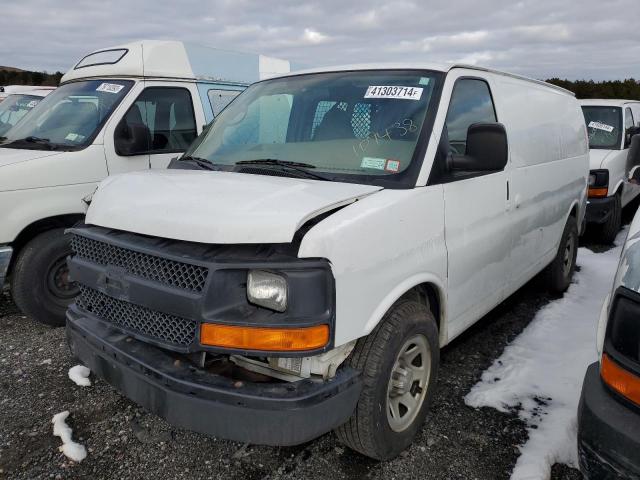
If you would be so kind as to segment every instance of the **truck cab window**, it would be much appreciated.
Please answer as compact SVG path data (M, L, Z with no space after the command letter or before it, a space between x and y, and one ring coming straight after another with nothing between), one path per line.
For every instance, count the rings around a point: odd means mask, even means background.
M634 118L631 109L627 107L625 110L625 147L628 147L630 143L632 134L635 128Z
M129 130L136 127L146 129L149 140L149 152L136 152L136 154L151 153L167 153L184 151L197 136L196 123L191 98L189 91L183 88L166 87L150 87L143 91L122 119L122 126Z
M214 117L217 117L224 108L236 97L242 92L239 91L227 90L211 89L213 90L208 90L207 94L211 105Z

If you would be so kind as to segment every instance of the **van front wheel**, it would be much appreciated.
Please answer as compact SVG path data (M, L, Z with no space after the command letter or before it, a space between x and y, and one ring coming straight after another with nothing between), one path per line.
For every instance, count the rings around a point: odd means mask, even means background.
M66 259L72 253L68 236L64 234L64 228L57 228L42 233L34 238L21 249L12 274L11 285L11 291L13 299L22 312L30 316L37 321L52 326L65 326L65 311L73 301L78 292L78 286L69 280L68 270Z
M362 372L363 386L355 412L347 422L336 430L339 440L354 450L377 460L386 460L396 456L410 445L424 421L436 378L439 362L439 343L435 319L427 307L418 301L401 300L390 309L377 327L366 337L360 338L348 360L349 364Z
M556 256L550 265L547 266L545 272L545 279L549 289L553 292L558 293L563 293L568 289L575 269L576 263L578 243L578 233L577 224L575 218L571 216L568 219L564 229Z

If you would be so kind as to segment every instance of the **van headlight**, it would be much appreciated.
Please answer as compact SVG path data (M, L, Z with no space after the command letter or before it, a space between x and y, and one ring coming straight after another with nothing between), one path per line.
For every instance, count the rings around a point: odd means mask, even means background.
M252 270L248 272L247 281L247 294L249 302L279 312L284 312L287 307L287 281L282 275L260 270Z

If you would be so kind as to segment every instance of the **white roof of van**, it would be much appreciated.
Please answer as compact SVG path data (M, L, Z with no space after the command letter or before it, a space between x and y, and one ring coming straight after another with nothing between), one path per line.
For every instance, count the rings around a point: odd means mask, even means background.
M83 78L102 77L145 77L205 80L228 83L249 84L276 74L290 72L290 61L259 55L230 51L176 41L142 40L92 52L84 57L62 77L61 83Z
M613 99L581 99L579 101L581 105L604 106L611 106L622 107L628 104L633 103L640 104L640 101L635 100Z
M454 63L431 63L415 62L399 63L395 62L391 63L381 62L383 63L353 64L323 67L283 73L275 76L282 77L315 73L366 70L429 70L442 72L446 73L455 68L461 68L482 71L510 77L525 81L531 82L563 92L574 97L574 93L561 87L539 80L520 75L473 65Z

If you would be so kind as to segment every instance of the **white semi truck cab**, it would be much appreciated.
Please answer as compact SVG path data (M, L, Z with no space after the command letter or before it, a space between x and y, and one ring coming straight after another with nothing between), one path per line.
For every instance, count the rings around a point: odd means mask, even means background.
M172 157L184 152L205 126L237 95L251 83L270 75L289 71L289 62L258 55L232 52L171 41L140 41L93 52L83 58L63 76L60 87L34 108L29 115L3 134L0 147L0 287L8 280L14 300L23 312L42 322L53 325L64 325L64 312L77 293L77 287L68 280L66 261L70 249L64 230L84 218L88 199L102 179L113 174L140 170L165 168Z

